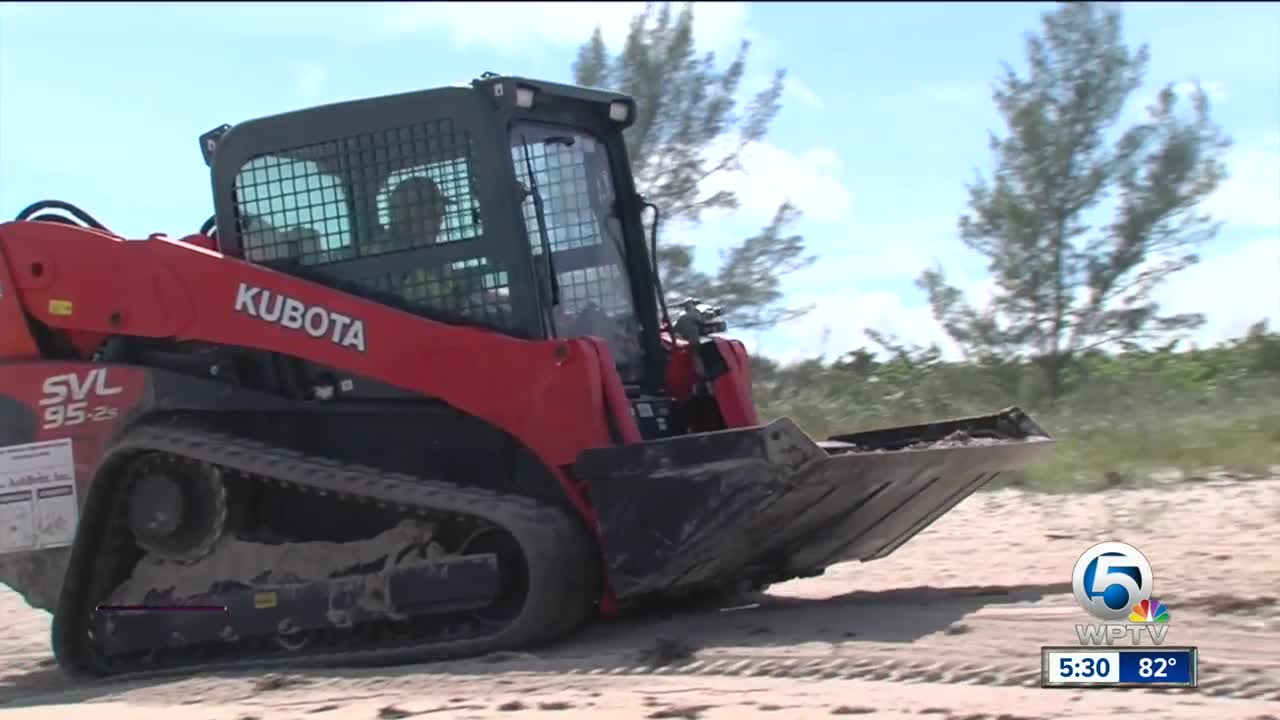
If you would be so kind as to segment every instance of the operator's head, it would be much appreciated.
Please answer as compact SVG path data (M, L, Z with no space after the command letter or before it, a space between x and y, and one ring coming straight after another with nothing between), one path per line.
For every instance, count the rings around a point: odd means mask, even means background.
M391 226L397 234L406 235L411 238L414 244L423 243L430 244L435 242L442 225L445 208L450 203L433 180L420 176L412 176L397 184L390 196Z

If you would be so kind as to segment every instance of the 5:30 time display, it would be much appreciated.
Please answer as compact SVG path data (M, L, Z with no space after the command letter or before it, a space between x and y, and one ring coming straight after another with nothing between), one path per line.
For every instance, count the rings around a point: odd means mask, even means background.
M1111 673L1112 660L1107 657L1098 657L1086 656L1074 660L1067 657L1059 658L1059 675L1063 677L1077 678L1092 678L1096 676L1105 677Z
M1119 678L1119 653L1109 652L1073 651L1075 652L1050 652L1051 682L1116 682Z

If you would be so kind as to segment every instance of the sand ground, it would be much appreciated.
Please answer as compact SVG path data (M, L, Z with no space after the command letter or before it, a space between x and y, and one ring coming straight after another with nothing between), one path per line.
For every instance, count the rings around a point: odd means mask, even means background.
M890 558L868 564L835 566L823 577L775 586L746 607L601 623L537 655L504 654L466 662L363 671L330 671L261 676L247 674L72 687L57 673L48 651L48 614L31 610L15 593L0 589L0 713L4 720L91 718L98 720L303 720L438 718L588 717L607 720L639 718L798 719L845 715L874 718L933 717L944 719L1108 718L1137 713L1153 718L1235 718L1280 720L1280 477L1247 480L1216 477L1143 489L1057 497L1003 490L972 497ZM1091 543L1107 539L1126 540L1143 550L1154 567L1156 595L1172 612L1167 644L1201 648L1199 690L1068 690L1039 688L1039 647L1051 644L1076 644L1074 625L1090 621L1069 593L1073 562ZM693 654L656 669L650 665L657 638L670 638Z

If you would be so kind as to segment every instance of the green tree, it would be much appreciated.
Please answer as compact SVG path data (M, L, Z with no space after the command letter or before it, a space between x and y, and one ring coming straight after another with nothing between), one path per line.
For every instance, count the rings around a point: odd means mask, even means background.
M782 304L781 278L813 263L813 257L806 255L803 237L785 232L800 214L792 204L784 203L778 209L770 223L757 234L743 241L722 254L722 262L715 278L710 280L704 291L712 301L724 306L726 322L737 328L768 328L801 316L811 310L812 306L786 308Z
M992 175L969 184L969 210L958 222L962 242L985 257L996 288L991 302L980 310L969 304L938 268L924 271L916 283L928 293L934 315L957 343L974 359L1029 357L1041 368L1049 396L1060 397L1067 366L1076 355L1107 345L1127 346L1161 340L1204 323L1200 314L1162 314L1151 292L1171 275L1198 262L1197 248L1215 236L1219 226L1198 207L1226 176L1220 156L1230 143L1210 120L1208 100L1198 86L1185 104L1171 87L1164 87L1142 121L1117 129L1130 95L1141 85L1150 53L1145 45L1132 52L1123 42L1120 10L1113 6L1071 1L1043 14L1041 31L1026 38L1029 73L1024 77L1006 64L992 94L1008 133L989 140L996 167Z
M705 191L707 180L740 171L742 154L750 144L761 140L779 111L785 71L777 70L768 86L755 95L740 112L737 99L751 43L743 40L728 67L718 70L715 52L697 52L693 23L694 4L686 3L676 12L670 3L650 3L633 19L624 46L612 55L598 27L579 51L571 71L577 84L626 92L637 100L637 117L625 137L639 191L661 208L663 220L697 223L706 210L739 207L738 196L730 190ZM780 278L811 263L801 237L787 232L799 217L798 209L784 202L768 226L723 254L720 268L713 276L696 270L694 246L660 241L659 264L668 301L690 295L725 307L726 319L738 327L767 327L802 314L807 308L783 308Z

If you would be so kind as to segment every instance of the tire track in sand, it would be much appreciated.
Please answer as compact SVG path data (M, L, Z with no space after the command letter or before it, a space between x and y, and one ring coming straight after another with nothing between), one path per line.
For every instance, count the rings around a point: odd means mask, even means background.
M630 675L760 677L795 679L820 679L871 680L910 683L932 683L1034 688L1040 686L1040 668L1004 663L910 660L899 658L801 658L777 656L719 654L715 658L701 659L659 666L640 664L621 664L610 667L585 669L577 668L564 671L568 675L607 676ZM1264 669L1238 666L1223 668L1201 664L1198 688L1138 688L1139 691L1175 694L1202 694L1217 698L1280 701L1280 678L1266 676Z

